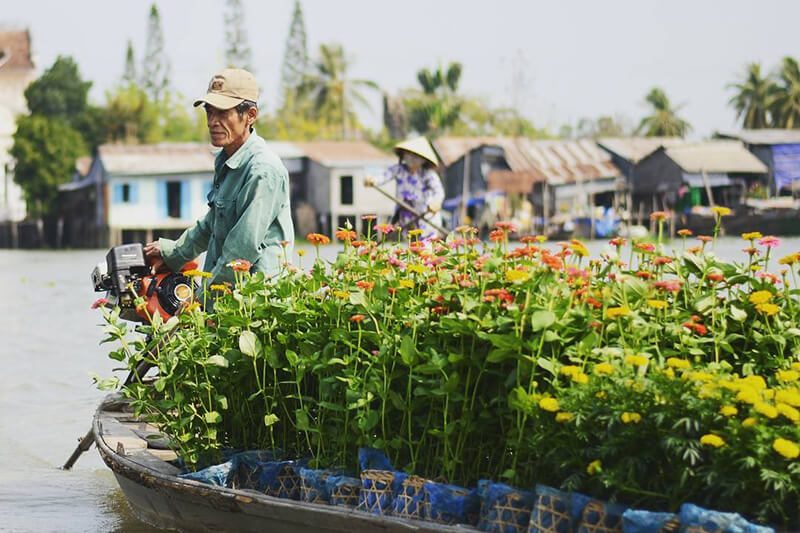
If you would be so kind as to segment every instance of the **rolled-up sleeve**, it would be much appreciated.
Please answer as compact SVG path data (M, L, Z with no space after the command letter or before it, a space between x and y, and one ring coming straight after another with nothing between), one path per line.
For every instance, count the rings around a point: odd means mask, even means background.
M177 241L163 238L159 239L162 257L170 269L175 272L179 271L185 263L197 257L207 249L211 233L211 226L214 215L214 209L212 206L208 213L192 227L186 230Z

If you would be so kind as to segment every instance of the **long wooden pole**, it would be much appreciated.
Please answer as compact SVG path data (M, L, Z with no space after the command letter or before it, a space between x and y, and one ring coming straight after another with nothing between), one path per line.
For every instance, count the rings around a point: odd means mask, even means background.
M406 210L432 227L445 236L449 233L446 229L432 222L422 213L420 213L405 201L384 190L376 184L372 184L371 187L386 197L392 200L401 207Z

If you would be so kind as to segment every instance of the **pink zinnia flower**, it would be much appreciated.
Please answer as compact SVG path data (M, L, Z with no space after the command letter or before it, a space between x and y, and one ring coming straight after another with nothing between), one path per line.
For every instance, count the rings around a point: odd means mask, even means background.
M678 292L681 287L681 282L678 280L664 280L660 281L656 281L654 284L655 287L659 289L671 292Z
M773 236L766 236L758 240L759 244L768 248L772 248L776 247L780 245L780 241L777 237Z

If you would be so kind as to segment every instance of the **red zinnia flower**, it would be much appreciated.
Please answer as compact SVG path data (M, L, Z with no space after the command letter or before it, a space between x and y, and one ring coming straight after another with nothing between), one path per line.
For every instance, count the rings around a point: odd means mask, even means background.
M358 314L351 316L349 320L354 323L358 323L362 322L365 318L366 317L362 314Z
M96 300L91 304L91 309L96 309L100 307L106 306L109 302L106 298L100 298Z
M375 283L370 281L361 280L356 283L357 286L361 289L365 291L369 291L374 288Z
M236 272L249 272L251 268L251 264L249 261L242 259L237 259L227 264L227 266L231 268Z
M497 230L492 230L489 234L489 240L494 241L492 242L497 242L501 241L505 239L505 232L501 229L495 229Z

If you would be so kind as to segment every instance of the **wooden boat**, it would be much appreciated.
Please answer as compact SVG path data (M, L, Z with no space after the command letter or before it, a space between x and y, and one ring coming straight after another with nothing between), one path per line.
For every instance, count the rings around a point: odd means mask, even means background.
M314 531L347 532L362 531L399 532L454 532L475 530L468 526L451 526L417 520L378 516L342 507L307 503L272 497L256 491L218 487L178 477L180 471L171 461L177 458L173 451L152 447L158 429L134 417L127 402L118 394L111 394L98 408L93 419L94 441L103 460L113 472L134 514L142 521L160 528L187 531L219 531L287 533Z
M722 227L725 234L734 236L748 232L758 231L764 235L791 236L800 234L800 202L796 202L789 199L755 200L749 199L744 203L734 208L732 214L722 218ZM698 206L678 220L677 229L686 228L691 230L697 235L701 234L710 235L713 231L715 223L715 217L710 207Z

